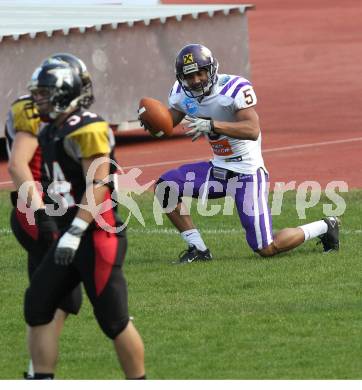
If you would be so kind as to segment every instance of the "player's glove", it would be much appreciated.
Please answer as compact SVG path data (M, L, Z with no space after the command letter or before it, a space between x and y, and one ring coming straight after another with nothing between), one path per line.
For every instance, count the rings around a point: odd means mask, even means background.
M46 209L42 208L35 211L34 213L35 223L38 229L38 240L44 248L49 248L54 241L59 237L59 231L56 223L54 219L50 216L46 214Z
M185 133L188 136L192 137L192 142L193 142L198 139L201 135L206 134L213 135L215 134L214 129L214 123L212 119L205 119L186 116L185 119L189 122L191 122L186 126L191 129Z
M70 227L62 236L59 240L57 246L55 250L54 259L56 264L60 265L67 266L72 263L77 250L79 246L83 235L89 224L80 218L75 218L72 223Z

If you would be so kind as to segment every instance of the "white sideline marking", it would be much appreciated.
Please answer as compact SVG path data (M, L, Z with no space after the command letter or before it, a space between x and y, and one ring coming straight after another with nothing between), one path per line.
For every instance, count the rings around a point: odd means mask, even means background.
M282 147L272 148L266 149L262 149L262 153L269 153L281 151L309 148L321 146L327 146L329 145L345 143L362 141L362 137L358 137L356 138L352 138L339 140L320 142L315 143L294 145ZM153 167L157 166L170 165L182 163L204 161L210 159L210 155L205 156L195 159L196 158L190 159L178 160L166 161L154 163L139 165L124 166L123 169L140 168Z
M127 232L131 233L150 234L173 234L177 235L180 233L176 230L171 228L154 228L150 229L128 228ZM200 233L207 234L223 234L228 235L230 234L243 235L244 233L243 229L240 226L240 229L235 228L229 229L199 229ZM344 229L340 231L340 234L362 234L362 230L346 230Z
M281 151L292 150L307 148L311 148L321 146L326 146L335 144L339 144L353 142L357 142L362 141L362 137L358 137L356 138L352 138L339 140L320 142L308 144L293 145L289 146L273 148L265 149L262 150L262 153L269 153ZM182 163L204 161L210 159L210 155L198 158L178 160L163 161L161 162L138 165L123 166L122 168L124 169L141 168L145 168L159 166L170 165ZM11 181L3 181L5 182L0 182L0 186L3 185L8 185L14 183Z
M172 234L177 235L180 233L176 230L171 228L154 228L148 229L132 228L132 227L127 229L127 232L131 233L140 234L165 234L167 235ZM201 233L206 234L223 234L228 235L233 234L242 235L245 233L240 226L240 229L233 228L231 229L199 229ZM362 234L362 230L358 229L359 230L346 230L344 229L340 231L340 234L346 235L355 234ZM13 234L10 228L0 228L0 236Z
M121 167L124 169L139 168L144 168L157 166L170 165L184 163L191 162L195 162L204 161L211 158L209 157L211 156L208 156L204 157L190 159L178 160L172 160L155 163L146 164L138 165L125 166Z

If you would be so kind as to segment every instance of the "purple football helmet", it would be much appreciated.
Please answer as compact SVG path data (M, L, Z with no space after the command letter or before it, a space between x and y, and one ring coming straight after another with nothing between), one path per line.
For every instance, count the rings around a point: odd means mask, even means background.
M217 79L218 62L213 56L210 50L206 47L200 44L189 44L181 49L176 58L175 71L176 69L176 77L185 93L188 97L197 98L204 96L210 92ZM201 88L197 90L192 90L185 79L185 76L203 69L207 71L208 79L206 83L202 84Z

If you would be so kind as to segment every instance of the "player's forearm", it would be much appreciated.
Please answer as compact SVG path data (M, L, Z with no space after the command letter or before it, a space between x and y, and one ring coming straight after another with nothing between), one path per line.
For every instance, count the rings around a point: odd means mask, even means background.
M84 207L80 207L76 217L80 218L88 223L92 222L100 212L100 206L105 199L106 193L109 191L109 187L105 184L108 180L107 179L110 171L109 154L105 154L82 160L83 173L87 181L87 186L82 198L81 203ZM93 164L97 164L94 167Z
M97 185L90 185L87 190L83 195L81 202L82 207L77 211L76 217L81 219L90 224L99 214L101 210L101 207L99 207L104 201L107 193L110 189L105 185L101 186Z
M15 186L19 193L20 198L30 207L35 210L44 207L42 199L37 187L37 183L35 182L31 171L28 164L22 163L16 163L12 162L9 166L8 170Z
M90 223L92 223L103 210L102 203L104 201L106 193L110 189L105 185L98 186L100 185L89 184L86 191L83 195L79 209L68 229L59 240L57 246L55 253L55 262L60 265L68 265L72 262L76 252L78 249L82 239L88 228Z
M28 181L32 181L34 180L30 169L28 164L27 164L11 162L9 164L8 170L13 182L17 189L25 182Z
M253 140L253 141L257 140L260 132L260 130L252 121L230 122L214 121L214 132L221 135L225 135L233 138L247 140Z
M185 114L172 108L170 108L169 111L171 114L173 121L173 127L177 126L183 119L185 116Z

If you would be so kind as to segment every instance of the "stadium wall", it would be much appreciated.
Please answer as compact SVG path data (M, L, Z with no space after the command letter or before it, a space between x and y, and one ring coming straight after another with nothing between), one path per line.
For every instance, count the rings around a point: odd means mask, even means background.
M221 71L250 77L250 71L248 43L248 27L246 13L235 7L229 13L223 12L201 13L196 16L191 14L178 18L172 17L162 21L159 19L135 22L131 27L126 23L119 23L116 28L110 25L104 25L100 28L88 28L82 33L78 27L67 31L54 31L50 37L46 32L29 35L22 35L16 40L10 36L1 38L0 47L0 84L2 93L0 95L0 136L4 136L3 130L7 110L14 99L26 93L26 87L33 71L44 58L56 52L70 52L82 58L87 65L94 82L96 101L92 109L98 112L112 124L117 124L121 130L134 127L137 116L138 100L143 96L152 96L166 103L168 93L175 79L174 70L174 60L179 49L187 43L198 42L210 47L223 66Z

